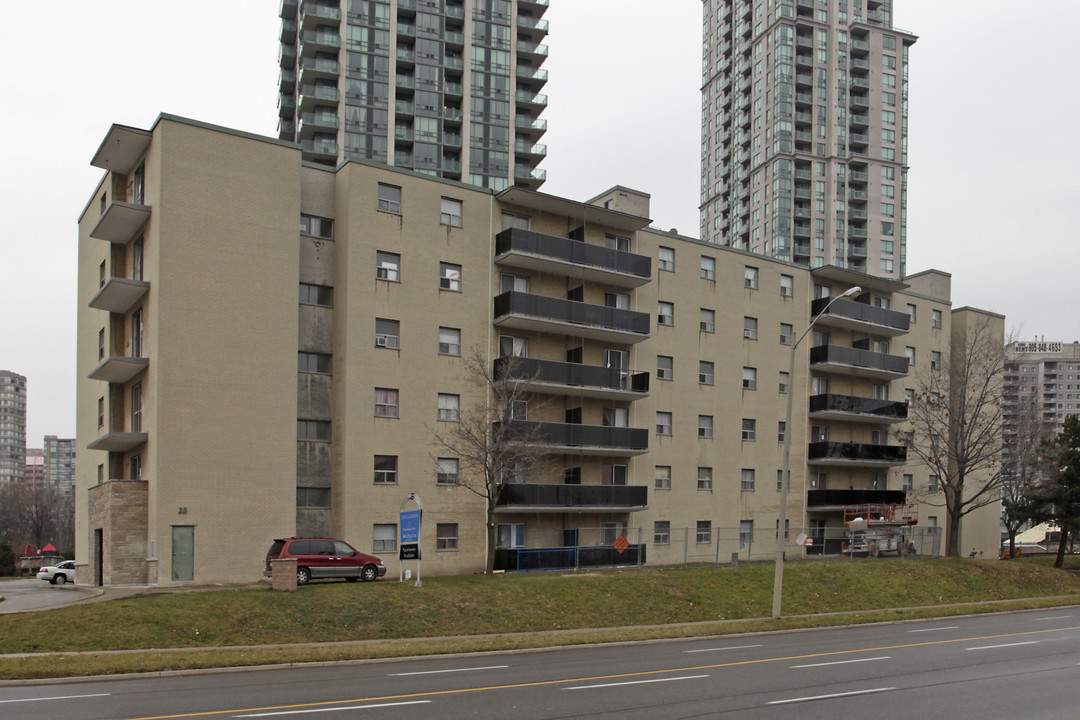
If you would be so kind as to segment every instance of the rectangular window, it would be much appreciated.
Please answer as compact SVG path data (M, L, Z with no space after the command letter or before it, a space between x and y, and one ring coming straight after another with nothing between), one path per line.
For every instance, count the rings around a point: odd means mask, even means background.
M659 545L666 545L670 543L670 521L654 521L654 544Z
M780 275L780 295L784 297L793 297L793 277L788 275Z
M131 324L131 349L132 357L142 357L143 342L143 313L141 308L132 315Z
M396 214L401 214L401 203L402 195L400 187L390 185L382 183L378 183L378 200L377 209L382 212L386 212Z
M786 371L781 371L779 374L779 391L781 394L785 394L789 392L790 384L790 373Z
M436 528L436 547L437 551L454 551L458 550L458 523L437 523Z
M397 548L397 524L375 524L373 527L373 552L377 553L386 552L394 552Z
M454 328L440 327L438 337L438 350L439 354L456 356L460 356L460 329Z
M438 412L437 417L438 421L457 422L459 419L459 395L455 394L446 394L440 393L438 396Z
M785 440L786 434L786 421L778 421L778 432L777 441L782 444Z
M500 357L528 357L528 338L502 335L499 335L499 349Z
M783 474L784 476L783 470L777 470L777 476L776 491L781 492L783 488Z
M376 347L388 348L395 349L399 347L400 337L399 321L390 319L376 318L375 323L375 343Z
M104 426L104 397L99 397L97 403L97 426L100 428Z
M932 311L932 328L939 329L942 327L942 312L936 309Z
M780 333L779 337L781 345L790 345L793 341L793 328L792 324L780 323Z
M655 466L655 488L658 489L671 490L671 466Z
M744 418L742 421L742 426L741 439L744 441L756 441L756 419L748 419Z
M931 369L937 370L941 368L941 353L938 351L931 351Z
M657 356L657 378L661 380L673 380L673 358L669 356Z
M659 247L658 260L658 269L661 270L674 272L675 266L675 253L674 249L661 246Z
M755 470L745 468L741 470L741 482L740 489L743 491L755 491Z
M742 376L742 385L743 389L756 390L757 386L757 375L756 368L747 367L743 367Z
M329 421L297 420L297 439L300 441L330 441L331 437L331 425Z
M311 215L301 214L300 225L300 231L301 235L330 239L333 239L333 220Z
M700 490L710 491L713 489L712 478L712 467L697 467L697 489Z
M672 413L657 411L656 416L656 431L657 435L672 435Z
M397 474L398 460L397 456L383 455L374 455L374 484L397 484Z
M914 366L916 361L916 349L909 346L905 348L905 353L908 363L909 367Z
M531 226L531 220L529 216L506 211L502 211L502 230L515 228L525 230L529 230Z
M701 332L711 333L715 332L715 312L710 309L700 308L700 321L699 328Z
M699 384L708 385L712 385L714 382L714 363L709 361L699 361Z
M698 437L708 439L713 437L713 416L709 415L698 415Z
M913 474L903 474L902 485L902 490L906 492L911 492L913 489Z
M400 267L400 254L382 251L377 251L376 267L376 278L380 280L384 280L397 283L400 279L399 275Z
M459 460L456 458L438 458L436 467L437 469L437 484L442 485L457 485L459 480Z
M462 201L444 197L441 200L441 213L440 220L441 224L453 227L463 227L462 211Z
M752 317L744 317L744 338L747 339L756 340L757 336L758 326L757 319Z
M131 432L136 433L142 432L141 425L142 408L141 387L141 383L135 383L131 389Z
M607 248L625 252L631 252L631 241L629 237L606 234L605 237L605 247Z
M711 543L711 521L705 520L696 522L696 533L695 537L697 543Z
M103 484L104 478L104 465L100 463L97 467L97 485Z
M658 301L658 317L657 321L659 325L673 326L674 322L673 315L674 315L673 304L672 302Z
M332 365L332 356L328 354L304 352L298 352L298 372L307 372L325 374L330 374Z
M928 492L932 494L937 494L940 490L940 476L936 475L930 475L928 481Z
M603 464L602 468L601 485L610 485L623 486L627 485L628 477L628 466L623 464Z
M131 480L141 480L141 455L135 455L130 458L129 467L130 471L129 475Z
M462 272L461 265L443 262L440 262L440 276L439 285L441 290L445 290L457 292L461 292ZM525 289L527 290L527 283Z
M709 280L715 280L715 259L711 257L701 256L700 274L701 278Z
M386 388L375 388L375 416L394 418L398 417L398 390Z
M907 310L909 317L909 324L915 324L917 316L917 305L908 303L907 306Z
M758 268L747 266L744 269L744 287L750 289L758 289Z
M100 329L98 335L98 359L101 360L105 357L105 333L104 329Z
M328 286L300 283L299 288L299 304L314 305L326 307L332 307L333 303L333 288Z

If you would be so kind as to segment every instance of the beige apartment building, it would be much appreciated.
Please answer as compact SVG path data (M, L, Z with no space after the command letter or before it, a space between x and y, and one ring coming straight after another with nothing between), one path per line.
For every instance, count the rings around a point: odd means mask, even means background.
M513 186L498 192L363 160L328 166L305 162L296 144L162 114L150 130L113 125L92 161L106 172L79 219L77 555L92 583L157 585L258 579L269 543L276 537L330 534L397 567L398 514L408 492L423 499L423 573L477 572L485 561L485 504L461 484L460 460L437 448L432 439L486 398L464 370L474 348L495 373L511 362L529 375L534 395L512 415L547 452L542 472L506 475L497 504L497 567L508 570L767 559L775 554L784 436L792 433L788 555L842 553L851 507L917 506L911 533L923 554L939 553L944 511L934 507L925 470L910 463L897 435L907 416L906 394L916 369L947 347L954 324L989 314L951 308L949 275L933 270L899 281L828 266L814 269L649 228L649 196L620 186L583 203ZM964 522L964 543L993 553L998 543L996 510ZM810 321L832 302L803 342L794 346Z

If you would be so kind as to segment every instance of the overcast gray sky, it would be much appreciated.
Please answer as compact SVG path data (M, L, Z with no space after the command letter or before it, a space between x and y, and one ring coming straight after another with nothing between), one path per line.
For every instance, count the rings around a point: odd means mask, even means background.
M271 136L276 124L278 0L229 0L207 3L131 0L65 1L54 4L45 24L41 2L6 2L8 63L0 88L9 110L2 115L3 252L0 256L0 367L28 376L28 446L40 448L44 434L74 436L76 220L102 173L88 163L112 122L147 128L161 111ZM1080 1L1058 0L1018 3L1001 0L895 0L895 24L920 35L911 55L908 271L938 268L953 274L953 303L1000 312L1023 339L1080 340L1080 318L1074 284L1080 264L1076 216L1080 207L1080 147L1064 129L1080 116L1075 74L1075 29L1080 23ZM697 238L701 0L551 0L547 94L549 98L545 192L582 201L618 183L651 194L654 225Z

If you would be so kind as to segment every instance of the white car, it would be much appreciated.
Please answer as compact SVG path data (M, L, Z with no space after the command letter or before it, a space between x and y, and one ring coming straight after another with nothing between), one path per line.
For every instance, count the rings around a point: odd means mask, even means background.
M75 583L75 563L72 559L53 566L42 567L37 574L37 579L48 581L52 584L57 585L62 585L69 582Z

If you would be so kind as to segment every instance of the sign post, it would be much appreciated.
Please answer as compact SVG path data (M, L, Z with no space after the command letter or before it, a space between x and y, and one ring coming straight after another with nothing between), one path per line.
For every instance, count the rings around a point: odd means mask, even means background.
M400 506L399 521L400 534L399 549L399 582L404 582L404 560L417 560L417 576L415 587L422 587L420 572L420 565L421 555L419 545L422 515L422 503L419 497L414 493L408 493ZM405 507L411 501L415 501L417 510L406 511Z

